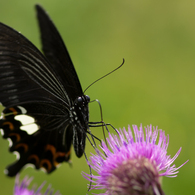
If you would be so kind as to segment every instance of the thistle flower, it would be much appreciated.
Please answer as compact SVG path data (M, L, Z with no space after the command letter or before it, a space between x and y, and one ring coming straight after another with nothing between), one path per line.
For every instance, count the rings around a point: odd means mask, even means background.
M33 179L32 177L28 178L27 175L20 184L19 179L19 175L17 175L15 181L14 191L14 195L42 195L42 193L40 193L41 189L42 189L46 182L43 182L40 187L36 190L36 187L35 184L31 190L29 190L28 187ZM54 194L53 193L53 189L52 191L51 186L48 186L47 190L46 191L43 195L61 195L59 192L57 192Z
M181 147L172 159L169 154L167 156L167 150L169 142L169 136L165 136L165 132L154 127L152 125L145 127L145 137L142 126L138 127L133 124L134 137L129 125L127 132L125 129L117 131L118 135L110 134L107 139L108 147L104 141L102 141L101 150L96 149L96 155L92 154L88 163L90 167L98 173L98 175L90 175L86 173L82 173L86 179L93 183L90 187L90 189L103 189L107 192L103 194L108 195L163 195L164 193L161 187L160 176L177 177L178 169L182 167L187 161L177 168L173 164L174 161L178 156L181 150Z

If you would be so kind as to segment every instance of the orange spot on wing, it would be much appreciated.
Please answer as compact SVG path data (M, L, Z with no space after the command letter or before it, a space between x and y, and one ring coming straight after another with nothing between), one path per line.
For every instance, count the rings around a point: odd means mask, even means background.
M39 162L39 157L37 155L33 154L32 156L31 154L28 158L28 162L29 161L33 159L37 162L34 164L38 166Z
M12 107L8 109L13 112L14 115L17 115L19 113L15 110L16 109Z
M56 160L58 157L66 157L66 158L70 156L70 151L66 152L68 153L62 152L56 152L56 150L55 146L49 144L45 146L45 150L48 151L48 150L51 151L53 158L53 162L51 163L55 166L56 166L60 163Z
M53 159L54 166L56 166L60 163L55 160L59 157L65 157L66 153L62 152L56 152L56 153Z
M24 143L20 143L16 145L15 148L16 149L21 148L19 147L23 147L24 148L24 152L27 152L28 150L28 145Z
M16 142L20 141L21 138L19 134L17 133L11 133L7 135L10 137L15 136L16 138Z
M5 125L9 125L9 128L11 131L14 130L14 126L13 123L12 123L8 121L7 121L3 123L3 127Z
M71 152L70 150L64 155L67 157L69 157Z
M63 152L58 152L55 154L55 158L59 157L63 157L67 154Z
M52 145L49 144L45 146L45 150L48 151L48 150L51 151L52 155L54 156L56 152L56 148Z
M45 168L48 173L51 171L52 166L51 162L47 159L43 159L42 161L41 159L40 166L41 167ZM47 166L46 168L44 165L45 163Z

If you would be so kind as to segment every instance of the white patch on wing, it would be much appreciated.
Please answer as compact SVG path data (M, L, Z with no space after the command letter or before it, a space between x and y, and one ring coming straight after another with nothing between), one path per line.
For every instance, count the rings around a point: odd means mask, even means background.
M25 115L18 115L13 118L19 121L24 125L19 128L24 131L25 131L30 135L34 133L38 130L39 130L39 126L35 123L35 119L33 117Z
M56 167L57 168L59 168L62 164L63 163L59 163Z
M35 124L31 124L25 125L20 127L21 130L25 131L30 135L34 133L39 130L39 129L38 125L34 123Z
M7 139L9 143L9 147L11 147L13 144L12 140L9 138L7 138Z
M24 108L20 106L16 106L21 110L22 114L26 114L27 112L28 111Z
M5 169L4 172L5 175L9 175L7 174L9 173L7 169Z
M4 113L2 111L1 114L0 119L3 119L4 117ZM1 106L1 105L0 104L0 106Z
M47 173L46 169L43 167L42 167L39 169L45 173Z
M2 129L0 129L1 135L4 136L4 133Z
M23 169L24 167L24 169L29 168L35 168L35 165L33 164L27 163L29 164L24 165Z
M15 151L12 153L16 155L16 159L19 160L20 159L20 155L19 152Z
M24 125L30 124L35 122L35 119L33 117L25 115L18 115L14 117L14 119L19 121Z

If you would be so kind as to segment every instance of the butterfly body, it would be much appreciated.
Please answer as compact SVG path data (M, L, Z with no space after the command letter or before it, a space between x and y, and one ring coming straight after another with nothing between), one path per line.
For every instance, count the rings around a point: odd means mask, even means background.
M73 144L75 152L78 157L81 157L83 153L82 149L85 144L86 143L79 143L79 140L81 140L85 141L86 137L86 130L88 129L89 115L88 104L90 100L89 96L85 95L78 97L75 102L73 107L70 108L71 126L72 124L73 132ZM82 144L83 146L80 145Z
M88 96L83 93L79 80L65 45L62 40L56 28L47 14L38 4L36 10L40 29L44 55L29 41L18 32L4 24L0 23L0 101L5 108L2 113L2 117L0 121L0 127L2 130L3 138L9 139L11 143L9 150L19 154L16 162L7 167L7 173L10 177L16 175L26 164L30 164L34 165L36 169L44 168L49 173L56 169L57 165L64 161L68 161L70 157L70 148L73 143L75 153L79 158L84 154L86 134L88 129L89 115L88 104L90 100ZM31 122L24 124L21 117L30 117ZM30 125L35 125L36 127L27 130Z

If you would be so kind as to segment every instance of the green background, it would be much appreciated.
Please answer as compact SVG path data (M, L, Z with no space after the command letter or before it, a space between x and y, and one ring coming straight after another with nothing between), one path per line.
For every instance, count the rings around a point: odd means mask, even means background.
M19 31L40 49L39 33L36 20L34 6L37 2L43 6L49 13L65 41L81 82L84 89L92 82L120 65L125 57L125 66L88 89L86 93L93 99L99 99L103 108L104 121L111 123L117 128L133 124L154 125L164 130L170 137L168 153L173 157L179 148L183 147L181 153L175 163L177 167L189 159L191 161L181 168L177 178L163 178L163 189L167 195L194 194L195 167L194 158L195 138L194 122L195 116L195 27L195 1L187 0L166 0L162 1L150 0L73 0L38 1L17 0L1 0L0 5L0 21ZM27 167L21 174L21 180L25 175L34 176L34 182L39 185L45 180L64 195L69 194L86 194L88 182L81 175L82 171L90 173L84 157L77 159L72 151L73 167L64 162L59 169L50 175ZM12 194L15 179L6 177L3 173L4 167L15 160L14 154L8 153L8 142L0 138L0 194ZM98 104L93 102L90 106L90 121L99 121L100 117ZM98 128L91 128L92 132L102 139L102 130ZM88 141L86 152L93 151Z

